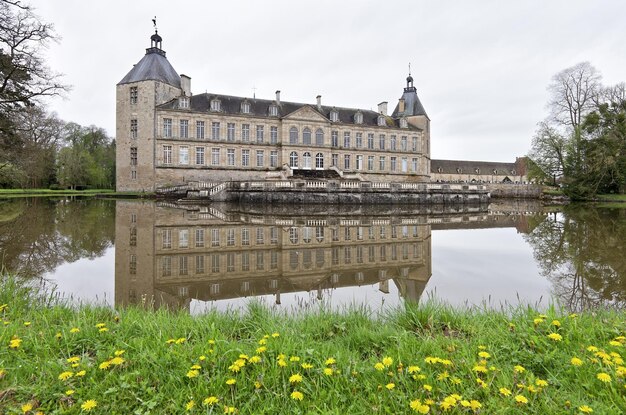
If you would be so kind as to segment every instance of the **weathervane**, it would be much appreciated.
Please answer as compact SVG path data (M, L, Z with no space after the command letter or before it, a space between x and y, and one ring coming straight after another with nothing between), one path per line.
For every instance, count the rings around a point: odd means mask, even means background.
M411 64L409 61L408 65L409 71L409 77L411 74Z
M158 33L156 15L152 20L155 31L155 33Z

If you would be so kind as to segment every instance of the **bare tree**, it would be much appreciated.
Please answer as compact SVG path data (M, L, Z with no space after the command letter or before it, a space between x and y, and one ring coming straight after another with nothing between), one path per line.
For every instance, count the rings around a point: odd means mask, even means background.
M531 150L529 156L534 163L545 173L545 175L551 178L553 184L556 184L556 179L564 174L568 145L568 140L561 133L544 121L540 122L533 138Z
M548 88L551 96L548 106L551 112L551 116L556 123L566 128L567 132L571 134L576 132L582 123L584 117L595 108L595 104L598 95L601 89L601 74L588 62L581 62L556 74Z

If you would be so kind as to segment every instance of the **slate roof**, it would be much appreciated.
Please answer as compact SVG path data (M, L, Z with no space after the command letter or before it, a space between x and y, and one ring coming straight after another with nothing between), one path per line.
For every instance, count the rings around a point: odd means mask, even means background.
M204 94L192 95L190 102L190 109L194 112L209 112L211 100L216 98L220 100L221 104L221 109L220 113L226 114L247 115L265 117L269 117L269 107L276 104L276 100L270 100L254 98L249 98L209 93L202 93ZM278 118L284 117L294 112L303 107L307 106L329 120L330 118L330 113L334 110L338 112L338 122L348 124L354 124L354 117L357 112L363 113L363 123L358 125L369 126L378 126L378 112L370 110L328 106L322 106L319 108L314 104L297 103L284 101L281 100L278 110ZM161 109L178 109L177 99L170 101L157 107ZM385 115L387 126L399 128L399 120ZM246 101L250 104L250 112L246 114L241 113L241 104ZM409 125L408 130L420 131L420 129Z
M155 47L146 49L146 54L117 85L149 80L159 81L179 88L181 87L181 78L169 62L165 56L165 52Z
M462 174L477 174L475 169L479 169L479 174L490 175L496 170L498 175L506 175L513 174L512 171L516 171L515 175L523 174L516 163L493 162L479 161L455 160L439 160L433 159L431 162L431 173L452 174L460 174L456 169L460 169Z
M425 110L418 97L416 91L416 87L406 87L403 92L402 98L405 102L405 111L400 113L399 108L399 102L396 106L392 114L392 118L398 118L404 116L413 116L422 115L428 117Z

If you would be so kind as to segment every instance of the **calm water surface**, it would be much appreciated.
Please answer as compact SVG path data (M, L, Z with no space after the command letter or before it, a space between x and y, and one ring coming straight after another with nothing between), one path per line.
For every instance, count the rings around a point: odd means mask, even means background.
M209 308L225 309L243 307L252 297L284 309L302 309L323 303L335 307L363 303L375 309L433 297L457 306L485 305L497 308L503 305L531 304L542 308L556 302L574 311L604 304L622 308L626 299L626 209L572 206L550 211L516 202L495 204L483 209L443 212L424 208L360 207L356 206L295 208L220 205L185 206L149 201L78 200L39 198L0 200L0 259L6 269L32 278L49 282L71 300L119 305L144 303L186 309L195 314Z

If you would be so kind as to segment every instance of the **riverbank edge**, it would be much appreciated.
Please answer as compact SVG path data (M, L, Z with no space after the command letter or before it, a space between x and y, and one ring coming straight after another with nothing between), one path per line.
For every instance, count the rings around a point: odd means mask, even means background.
M109 198L115 198L130 199L134 198L149 199L155 199L156 197L155 193L147 192L117 192L112 189L77 190L60 190L38 189L0 189L0 198L36 197L58 197L75 196L86 197Z
M623 413L626 409L624 376L626 372L621 355L626 344L626 315L622 311L600 310L571 315L551 307L542 315L531 307L455 309L432 300L376 314L363 305L338 311L306 306L289 314L252 300L244 311L211 312L195 317L183 311L151 310L147 299L142 306L119 309L86 305L71 308L55 295L44 295L15 278L3 275L0 287L0 310L4 327L0 335L0 405L9 413L61 412L76 413L94 409L94 413L133 413L137 411L164 413L203 413L235 411L239 413L405 413L438 413L450 410L454 413L586 413L588 407L596 413Z

